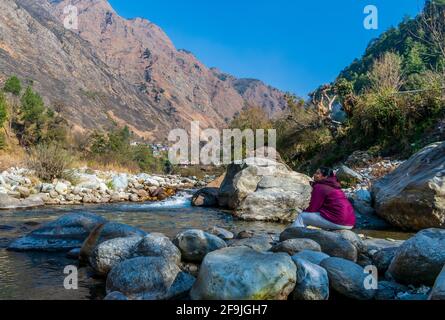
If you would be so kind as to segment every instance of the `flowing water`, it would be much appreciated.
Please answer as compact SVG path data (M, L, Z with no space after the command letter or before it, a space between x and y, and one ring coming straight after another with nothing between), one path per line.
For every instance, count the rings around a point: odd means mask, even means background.
M236 233L243 230L251 230L274 233L280 233L286 226L280 224L253 222L245 222L234 219L228 212L215 209L194 208L190 205L191 192L184 191L174 197L163 202L142 204L116 204L85 206L73 206L51 207L30 210L16 211L0 211L0 299L33 299L42 300L61 299L65 300L74 299L101 299L105 296L104 280L95 278L90 269L86 267L79 268L78 272L79 286L77 290L65 290L63 283L66 276L63 272L65 267L69 265L77 265L76 261L68 259L64 253L21 253L6 251L9 242L32 231L43 223L57 219L61 215L71 212L82 211L92 212L100 215L111 221L119 222L137 227L149 232L161 232L172 238L180 231L193 228L205 230L213 226L219 226ZM393 233L387 233L377 232L371 236L389 237L403 240L408 235L397 232ZM369 233L364 230L359 233Z

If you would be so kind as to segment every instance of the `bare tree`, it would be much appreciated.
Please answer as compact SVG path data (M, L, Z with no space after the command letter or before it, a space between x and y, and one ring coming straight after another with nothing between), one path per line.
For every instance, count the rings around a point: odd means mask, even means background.
M386 92L387 93L391 93L398 92L403 83L402 70L402 60L400 56L395 53L391 52L387 52L382 56L375 60L372 68L368 75L369 80L371 85L370 89L375 92L380 93Z
M418 19L419 23L419 29L424 31L425 35L411 34L428 45L436 49L442 56L445 60L445 4L436 0L432 0L427 2L423 11L420 15Z

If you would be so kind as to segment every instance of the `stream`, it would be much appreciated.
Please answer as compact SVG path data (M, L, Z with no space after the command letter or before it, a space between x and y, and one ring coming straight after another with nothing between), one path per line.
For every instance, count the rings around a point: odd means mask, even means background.
M148 232L160 232L172 238L178 233L187 229L199 229L206 230L214 226L222 227L235 233L244 230L251 230L274 233L279 233L284 230L285 225L270 223L240 221L232 217L229 213L218 209L198 208L191 206L192 191L182 191L174 197L162 202L154 203L132 203L82 206L72 206L48 207L30 210L14 211L0 211L0 300L88 300L103 299L105 295L104 279L95 278L90 268L81 266L78 271L78 290L66 290L63 285L65 275L62 270L68 265L77 265L76 261L68 259L65 253L42 253L32 252L22 253L6 251L6 248L11 241L30 232L46 222L54 220L64 214L72 212L91 212L102 216L111 221L119 222L137 227ZM357 233L362 233L374 237L400 239L406 239L410 235L400 232L357 230Z

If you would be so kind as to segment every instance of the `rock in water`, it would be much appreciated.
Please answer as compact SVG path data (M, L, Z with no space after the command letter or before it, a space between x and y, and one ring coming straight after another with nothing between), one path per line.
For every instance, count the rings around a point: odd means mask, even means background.
M32 195L29 197L25 199L17 199L10 196L6 194L0 194L0 210L20 209L24 209L37 207L44 206L44 202L41 195Z
M230 240L234 238L234 234L231 232L223 228L218 227L214 226L209 232L212 234L217 236L225 241Z
M331 288L337 292L351 299L364 300L369 300L374 297L376 290L368 289L365 288L366 276L370 275L364 273L364 269L355 263L341 258L332 257L324 260L321 263L321 267L327 270L328 275Z
M140 237L129 237L125 238L118 238L106 241L98 245L94 250L89 260L91 265L97 274L106 275L114 266L123 261L132 257L133 252L136 246L143 239Z
M170 290L180 270L176 264L171 263L164 259L159 257L139 257L126 260L116 265L110 272L107 277L106 286L107 293L118 291L130 299L137 300L159 300L168 299Z
M293 294L293 300L328 300L329 296L329 281L327 273L325 269L317 265L302 259L294 256L292 259L296 265L297 269L296 285Z
M276 221L277 222L292 222L298 213L305 209L309 203L311 193L310 178L305 175L289 170L287 166L283 164L269 159L255 158L248 158L241 165L233 164L229 166L224 180L220 188L218 197L219 205L234 210L236 216L244 220Z
M395 226L402 228L416 230L435 227L438 228L445 228L445 168L444 164L445 154L445 142L433 144L423 149L401 165L391 173L374 183L372 190L374 196L376 213Z
M113 222L103 224L99 225L94 228L85 240L82 245L80 255L80 259L83 261L88 261L88 260L96 246L108 240L119 238L134 237L143 237L148 234L144 231L139 229L131 226L119 223Z
M346 236L347 233L339 233L322 230L309 229L305 228L287 228L280 236L280 241L285 241L291 239L298 239L305 238L310 239L318 243L321 247L322 252L334 257L341 257L356 262L358 255L358 251L353 242L348 239L353 237Z
M18 251L68 251L75 248L81 247L84 241L96 226L106 223L105 219L94 214L86 213L74 213L65 215L54 221L48 223L27 235L12 242L8 248L9 250Z
M175 264L179 265L181 261L181 253L179 249L171 242L169 238L162 234L152 233L145 236L135 249L133 255L138 256L149 256L162 257L168 261Z
M409 285L423 285L432 286L445 264L445 230L441 229L426 229L416 234L415 236L404 242L397 251L388 269L389 274L398 282Z
M436 280L433 288L429 298L431 300L445 300L445 265L440 274Z
M193 262L201 262L204 257L210 252L223 248L227 246L223 240L216 236L205 232L200 230L188 230L178 234L173 241L173 242L180 250L183 258L188 261Z
M192 198L192 205L198 207L214 207L218 206L218 195L219 189L217 188L203 188L195 193Z
M262 253L243 246L222 249L208 254L203 261L198 278L191 291L191 298L195 300L286 300L295 287L296 275L296 267L289 255L282 253Z
M308 250L317 251L321 252L321 248L319 244L316 242L310 239L290 239L279 243L271 248L270 251L275 252L283 252L287 253L292 256L293 255L304 250Z

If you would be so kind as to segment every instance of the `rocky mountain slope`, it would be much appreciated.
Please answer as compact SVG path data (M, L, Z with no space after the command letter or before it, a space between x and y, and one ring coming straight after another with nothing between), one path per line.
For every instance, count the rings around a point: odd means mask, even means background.
M273 116L287 107L283 93L257 80L249 79L238 79L214 69L209 69L186 50L177 50L169 38L159 27L148 21L140 18L128 20L119 16L106 0L5 0L0 3L0 82L9 75L16 74L21 78L32 80L34 87L42 94L49 105L58 107L74 125L76 129L82 130L108 126L112 123L127 124L136 134L149 140L159 140L166 137L168 130L178 127L189 128L191 120L199 120L203 127L221 127L246 105L260 106ZM68 4L78 7L79 30L66 30L62 23L65 18L64 9Z

